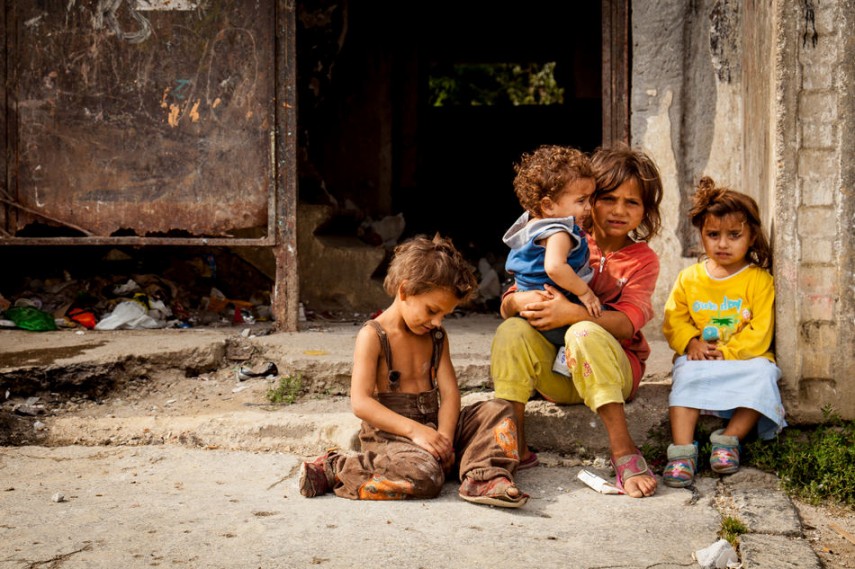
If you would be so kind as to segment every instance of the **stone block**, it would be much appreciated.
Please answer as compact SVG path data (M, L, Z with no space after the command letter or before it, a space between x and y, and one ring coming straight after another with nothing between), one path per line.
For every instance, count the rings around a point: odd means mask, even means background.
M810 238L810 245L801 249L800 256L800 262L803 264L809 263L814 264L831 264L835 259L835 253L834 243L832 238Z
M834 311L836 302L835 297L827 295L805 295L804 298L802 314L803 318L809 320L832 321L834 318Z
M832 378L833 374L839 336L837 328L833 322L821 321L804 321L801 325L801 332L797 348L800 352L802 361L801 378Z
M804 149L834 149L837 136L837 128L835 124L831 124L824 122L806 119L801 121L802 137L801 144Z
M805 65L834 65L838 60L840 51L838 38L836 34L832 36L820 36L817 46L805 45L799 45L799 61Z
M801 537L801 526L798 515L791 501L783 492L771 492L765 488L755 488L743 485L737 485L731 488L731 497L734 505L738 510L738 518L748 526L750 533L772 534L793 537Z
M794 540L783 536L775 535L745 534L740 537L739 551L743 569L822 569L822 564L806 540Z
M558 405L544 400L535 400L528 403L526 407L526 438L531 446L538 449L568 454L580 452L609 456L609 443L606 431L599 417L584 405ZM650 439L650 433L662 428L668 417L668 396L670 392L670 383L641 384L636 400L624 406L630 433L635 443L640 446Z
M381 277L373 275L384 261L386 253L383 247L367 245L354 235L322 234L318 231L333 221L339 213L332 206L301 204L298 209L297 242L300 254L298 258L300 277L300 298L311 308L319 310L340 310L362 312L371 312L385 307L392 302L383 289Z
M814 9L814 20L817 33L820 37L820 41L825 40L829 42L834 42L838 41L837 36L838 30L842 22L838 9L839 2L811 2Z
M799 94L799 99L798 112L800 120L806 120L824 123L834 123L838 118L838 97L837 93L831 90L823 90L819 91L811 90L802 90Z
M829 90L833 88L834 84L834 68L829 65L802 65L802 88L808 90Z
M811 266L799 272L799 289L801 297L816 296L827 296L836 297L838 293L837 278L837 274L838 268L831 266ZM804 321L811 319L801 316Z
M799 208L797 221L798 233L802 240L802 245L803 249L811 247L811 241L816 238L827 239L834 239L837 235L837 229L838 225L834 210L830 207L826 206L819 206L817 207L803 207ZM813 271L805 271L809 273Z
M816 174L809 177L799 178L797 182L802 206L825 205L832 205L839 185L837 175L832 175L821 177L819 171Z

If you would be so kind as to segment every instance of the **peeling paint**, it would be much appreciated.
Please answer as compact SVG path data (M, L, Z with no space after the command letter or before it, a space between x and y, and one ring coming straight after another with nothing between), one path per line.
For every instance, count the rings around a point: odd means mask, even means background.
M739 1L733 0L718 0L713 7L710 14L710 49L713 66L720 82L728 83L737 79L740 69L740 21L739 12L741 7Z
M674 94L672 89L664 89L658 103L657 112L646 118L645 134L641 144L643 149L653 157L659 169L663 187L663 198L661 204L662 233L651 240L651 246L660 258L660 274L657 287L654 293L653 302L654 306L664 306L671 287L678 273L688 263L682 256L682 247L675 232L678 225L680 210L680 193L676 157L673 149L672 130L670 115ZM658 332L661 328L662 316L658 311L647 327Z
M203 14L209 0L195 0L199 14L170 10L182 6L172 1L148 1L149 7L171 9L163 12L139 12L150 19L152 36L139 47L129 45L130 36L144 29L132 13L140 8L137 0L104 0L85 2L62 0L45 13L32 2L19 5L21 34L12 45L17 68L16 83L19 134L18 195L21 205L35 211L6 220L12 235L31 224L36 215L54 224L63 225L97 239L165 236L172 230L232 239L235 229L269 227L272 222L275 165L269 164L267 130L245 127L244 114L250 109L259 126L277 121L270 101L276 101L277 79L267 71L275 67L276 9L274 3L244 2L221 3L209 14ZM39 15L38 27L24 28L23 21ZM233 78L224 90L216 88L223 76ZM204 114L215 103L218 110Z
M718 182L748 194L757 199L757 187L745 188L741 186L743 163L742 157L743 145L743 127L742 123L744 99L740 87L732 83L716 82L715 113L712 123L713 129L705 171L692 173L693 179L698 180L702 174L709 175Z
M180 110L178 106L174 104L169 106L170 111L168 117L168 124L173 128L178 126L178 123Z
M190 11L195 10L199 7L198 3L187 0L136 0L136 10L143 11Z

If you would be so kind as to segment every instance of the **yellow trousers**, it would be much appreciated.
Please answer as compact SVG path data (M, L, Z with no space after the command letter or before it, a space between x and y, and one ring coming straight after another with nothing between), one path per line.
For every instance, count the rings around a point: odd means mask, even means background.
M551 370L557 353L557 348L523 318L513 316L501 323L493 339L491 350L491 373L494 383L495 397L525 404L535 390L548 400L561 404L584 404L594 411L603 405L611 403L624 403L632 392L633 380L630 362L620 344L607 330L592 322L580 322L570 327L565 336L565 352L571 378Z

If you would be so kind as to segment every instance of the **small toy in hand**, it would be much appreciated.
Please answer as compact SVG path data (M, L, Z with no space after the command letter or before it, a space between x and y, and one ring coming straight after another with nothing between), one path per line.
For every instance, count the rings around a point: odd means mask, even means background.
M702 332L702 340L709 342L714 342L719 340L719 332L718 328L711 326L705 326Z

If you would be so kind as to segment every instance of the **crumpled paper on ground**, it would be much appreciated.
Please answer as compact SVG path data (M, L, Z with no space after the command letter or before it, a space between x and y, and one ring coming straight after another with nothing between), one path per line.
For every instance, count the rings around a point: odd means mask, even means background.
M693 552L692 556L703 569L738 569L743 566L739 561L736 552L728 541L724 539L721 539L709 546L700 550Z

